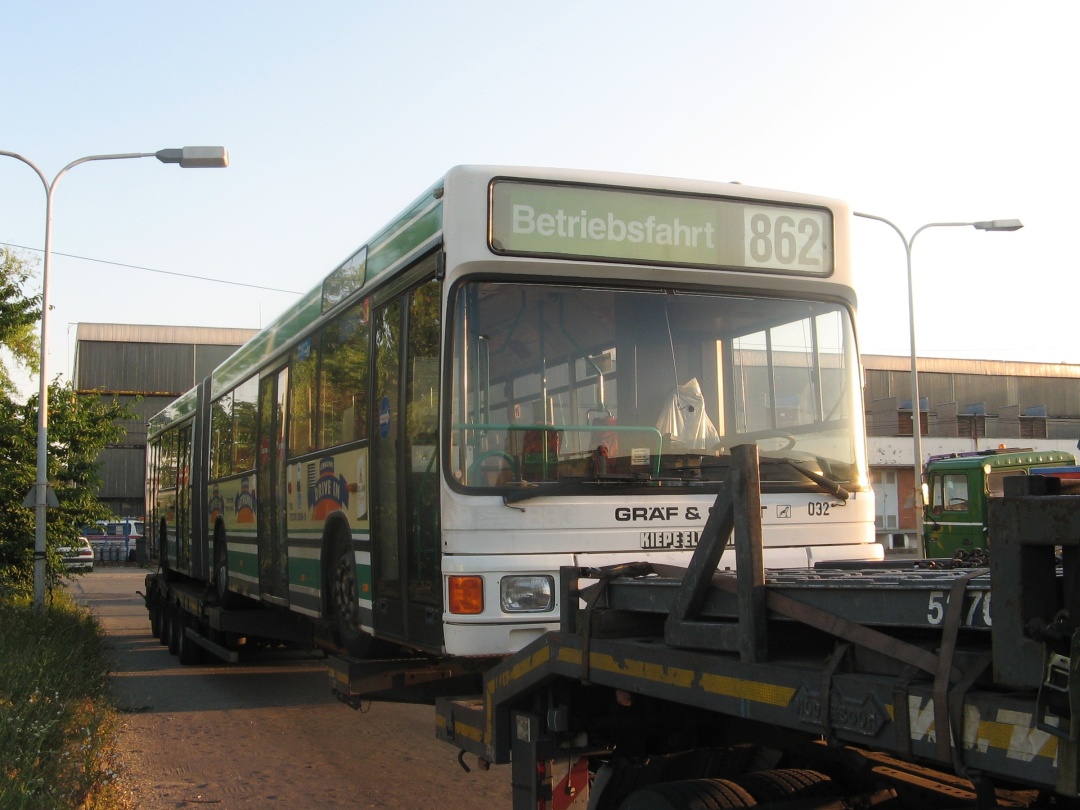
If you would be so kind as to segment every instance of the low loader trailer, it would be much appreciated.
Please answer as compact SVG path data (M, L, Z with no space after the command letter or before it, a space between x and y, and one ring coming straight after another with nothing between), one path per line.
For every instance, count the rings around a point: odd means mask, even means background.
M183 665L197 664L212 658L231 663L237 663L245 651L268 645L286 645L314 651L318 641L311 625L296 614L246 600L231 600L218 594L214 588L193 580L171 577L166 569L146 575L143 598L148 610L152 633Z
M930 561L765 572L762 564L757 448L739 447L731 487L718 496L688 569L639 563L607 569L564 569L560 628L484 672L479 694L436 698L437 736L485 766L510 764L514 810L581 808L911 808L1080 806L1080 496L1055 494L1057 479L1034 475L1009 478L1005 495L989 504L994 542L988 570ZM347 661L331 659L331 684L340 697L354 704L365 696ZM735 572L723 550L734 532Z

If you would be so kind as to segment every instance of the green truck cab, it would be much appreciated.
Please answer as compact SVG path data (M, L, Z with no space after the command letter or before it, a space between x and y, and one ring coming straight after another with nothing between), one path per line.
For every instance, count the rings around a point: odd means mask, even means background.
M927 558L952 557L958 552L989 548L987 517L988 498L1003 494L1003 478L1037 472L1042 468L1057 468L1076 464L1073 454L1060 451L1039 451L1021 448L1000 449L931 456L924 475L925 485L923 539L923 551Z

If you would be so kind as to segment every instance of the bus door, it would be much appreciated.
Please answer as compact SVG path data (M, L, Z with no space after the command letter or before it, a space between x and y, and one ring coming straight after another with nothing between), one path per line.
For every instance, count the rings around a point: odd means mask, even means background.
M286 395L288 386L288 367L261 379L259 385L259 397L257 479L257 522L260 593L265 600L280 604L288 604L288 568L286 514L287 498L284 490L286 473L285 454Z
M431 280L377 308L373 321L375 376L373 391L374 428L372 432L372 544L374 624L377 634L401 639L421 646L437 648L442 644L442 586L439 531L439 480L437 442L439 380L440 284Z

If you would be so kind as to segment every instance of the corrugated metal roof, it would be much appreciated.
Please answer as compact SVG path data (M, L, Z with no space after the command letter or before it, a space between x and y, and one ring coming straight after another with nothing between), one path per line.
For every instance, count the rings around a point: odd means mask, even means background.
M76 341L150 343L200 345L206 344L217 345L241 345L259 333L257 329L126 324L104 323L78 323Z
M933 373L1060 378L1080 378L1080 364L1026 362L951 358L938 358L918 357L918 368L921 376L924 372ZM910 371L910 356L872 355L862 355L863 367L868 370L899 371Z

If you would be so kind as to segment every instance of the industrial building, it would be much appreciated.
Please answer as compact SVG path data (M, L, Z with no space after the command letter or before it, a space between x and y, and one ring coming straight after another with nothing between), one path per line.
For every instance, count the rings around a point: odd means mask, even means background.
M137 416L125 424L125 438L105 449L99 459L102 482L99 497L117 516L140 516L144 514L144 473L147 420L200 380L258 331L246 329L91 323L80 323L77 328L73 378L78 393L99 395L110 400L114 397L133 411Z
M929 456L1011 447L1066 451L1080 458L1080 365L953 359L919 358L919 411L924 465ZM889 549L917 549L915 511L910 357L863 355L865 379L864 396L867 418L869 463L874 488L878 539Z

